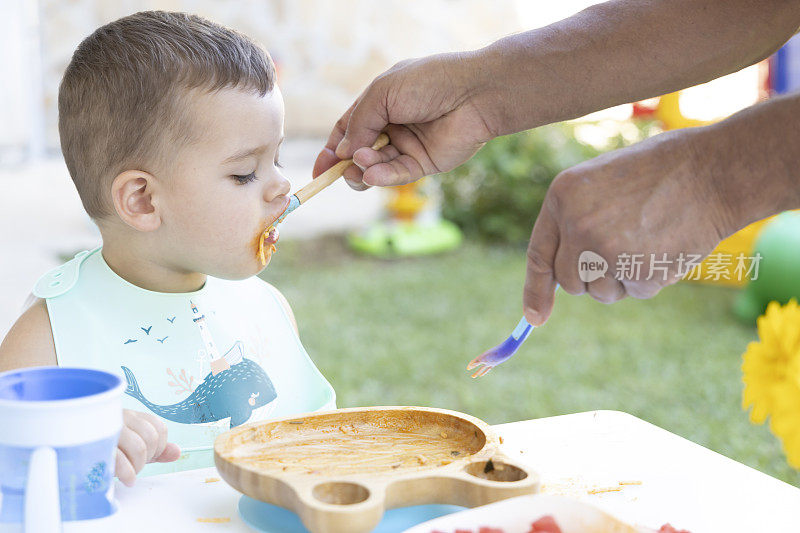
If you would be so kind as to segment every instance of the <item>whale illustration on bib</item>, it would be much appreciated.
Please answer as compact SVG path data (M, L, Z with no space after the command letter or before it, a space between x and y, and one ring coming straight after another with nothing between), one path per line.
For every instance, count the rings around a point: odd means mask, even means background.
M241 355L241 342L237 342L231 350L239 353L238 362L217 373L209 372L191 394L180 402L169 405L158 405L148 400L142 392L134 374L129 368L122 366L128 386L125 393L135 398L155 414L171 421L186 424L213 422L230 418L230 428L240 425L249 419L253 411L275 400L277 395L272 382L264 370L255 362Z
M205 348L211 360L210 365L211 370L189 396L180 402L168 405L158 405L147 399L142 392L133 371L125 366L121 366L127 381L126 393L139 401L154 413L168 420L179 423L190 424L213 422L230 418L230 428L243 424L250 418L254 410L269 404L278 397L275 388L269 377L260 365L244 356L242 341L236 341L224 355L220 356L205 319L194 302L189 301L193 322L198 329Z

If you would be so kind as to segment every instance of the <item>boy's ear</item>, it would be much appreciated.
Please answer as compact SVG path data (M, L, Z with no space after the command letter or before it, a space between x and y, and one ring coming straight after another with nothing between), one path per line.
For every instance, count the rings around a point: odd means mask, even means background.
M154 197L155 179L152 174L137 170L126 170L119 174L112 183L111 193L114 206L118 216L127 224L138 231L154 231L161 225L161 219L157 209L157 203Z

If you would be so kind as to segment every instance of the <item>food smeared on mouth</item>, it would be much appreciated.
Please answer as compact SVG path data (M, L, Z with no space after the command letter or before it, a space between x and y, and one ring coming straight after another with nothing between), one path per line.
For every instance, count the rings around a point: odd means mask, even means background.
M277 228L275 225L271 225L262 232L259 242L258 249L258 256L262 266L266 266L273 253L277 251L276 244L279 238L279 233Z

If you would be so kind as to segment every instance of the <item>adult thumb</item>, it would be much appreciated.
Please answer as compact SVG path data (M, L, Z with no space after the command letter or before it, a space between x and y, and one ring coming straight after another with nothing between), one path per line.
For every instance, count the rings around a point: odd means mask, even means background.
M556 253L559 243L559 236L557 224L547 208L543 206L534 226L528 248L526 276L523 297L523 311L528 322L535 326L539 326L546 322L552 311L556 286L554 267Z

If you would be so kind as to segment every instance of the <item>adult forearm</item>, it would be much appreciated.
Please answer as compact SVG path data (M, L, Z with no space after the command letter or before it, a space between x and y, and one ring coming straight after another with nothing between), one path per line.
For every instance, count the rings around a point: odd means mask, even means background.
M707 81L750 65L770 55L800 27L800 2L785 0L615 0L591 7L569 18L546 27L510 36L474 53L470 61L485 77L486 89L480 97L487 102L486 120L495 134L501 135L579 116L615 105L656 96Z
M686 130L687 140L692 146L698 174L708 176L712 181L711 191L716 194L723 208L722 233L729 234L755 221L785 210L800 208L800 98L800 93L794 93L762 103L744 110L719 123L705 127Z

